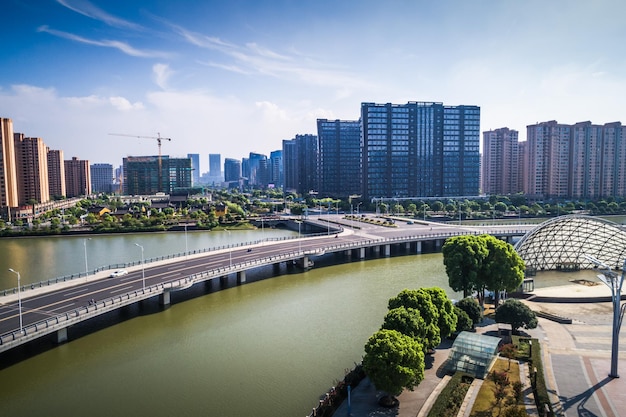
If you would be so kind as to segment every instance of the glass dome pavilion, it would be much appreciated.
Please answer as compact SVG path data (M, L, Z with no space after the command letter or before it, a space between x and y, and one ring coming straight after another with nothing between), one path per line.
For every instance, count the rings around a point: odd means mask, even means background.
M591 269L596 266L584 256L590 256L600 261L614 269L621 269L626 255L626 234L618 224L604 219L581 215L568 215L555 218L542 223L528 233L516 243L515 248L521 258L525 261L527 269L544 270L579 269Z

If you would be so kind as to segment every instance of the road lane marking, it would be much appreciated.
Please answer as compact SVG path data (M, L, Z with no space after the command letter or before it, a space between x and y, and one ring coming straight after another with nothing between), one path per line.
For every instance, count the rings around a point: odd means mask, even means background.
M70 296L77 294L83 293L90 290L88 287L86 287L84 288L76 291L65 293L64 294L65 297Z
M117 290L111 291L109 292L112 294L119 292L127 291L128 290L133 288L133 286L126 286L128 287L124 287Z

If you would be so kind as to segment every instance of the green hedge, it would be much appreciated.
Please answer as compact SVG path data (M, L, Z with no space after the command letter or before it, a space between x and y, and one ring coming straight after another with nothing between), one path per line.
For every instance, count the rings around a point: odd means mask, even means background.
M521 338L513 339L514 343L519 345L524 344L528 344L528 341L532 341L532 349L529 349L530 357L529 363L530 371L530 378L536 405L538 410L545 410L546 404L550 412L547 416L554 417L555 413L552 409L545 380L544 367L542 360L541 347L538 339Z
M455 417L458 413L473 379L471 375L457 371L451 378L448 383L443 389L429 412L428 417Z

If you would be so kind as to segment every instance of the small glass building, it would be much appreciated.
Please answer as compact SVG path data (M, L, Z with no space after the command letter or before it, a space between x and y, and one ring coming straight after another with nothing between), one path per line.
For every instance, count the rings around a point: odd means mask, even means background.
M463 331L457 336L449 353L447 369L452 372L461 371L472 375L477 378L484 379L496 358L498 346L501 340L500 338Z

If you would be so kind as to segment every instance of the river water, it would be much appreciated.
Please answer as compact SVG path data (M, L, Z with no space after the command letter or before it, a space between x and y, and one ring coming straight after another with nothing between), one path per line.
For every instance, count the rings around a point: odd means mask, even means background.
M215 283L207 288L191 289L185 301L173 300L172 306L162 311L149 306L135 306L119 313L114 326L103 326L65 344L46 350L17 363L0 366L0 400L2 415L13 416L175 416L266 417L307 415L316 404L319 397L361 359L365 342L378 329L387 310L387 300L406 287L441 286L452 299L462 296L449 290L441 254L426 254L360 261L325 267L323 258L308 272L290 271L281 267L280 276L257 281L251 273L249 283L220 290ZM138 242L145 246L146 258L180 251L219 246L228 242L257 240L263 232L263 237L289 235L288 231L266 230L245 232L176 233L106 236L95 236L87 242L88 260L97 265L137 260ZM13 269L27 271L23 276L51 277L84 270L85 237L0 240L0 270ZM1 288L15 287L15 274L2 274ZM261 277L271 275L271 267L256 273ZM42 259L45 266L39 266L32 259Z

